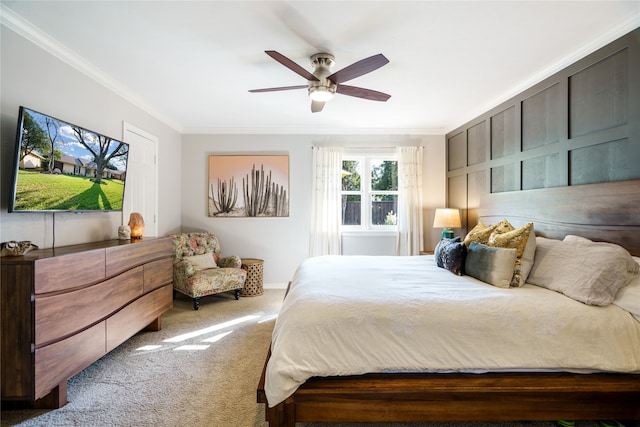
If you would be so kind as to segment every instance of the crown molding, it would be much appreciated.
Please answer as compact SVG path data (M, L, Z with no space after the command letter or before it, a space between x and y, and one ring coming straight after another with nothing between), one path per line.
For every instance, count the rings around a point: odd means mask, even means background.
M446 135L445 128L386 128L342 128L338 129L328 128L261 128L205 128L193 127L191 128L185 128L181 134L186 135L202 134L231 135L333 135L402 135L421 136Z
M147 113L178 132L182 133L182 126L158 111L115 79L49 35L38 28L6 6L0 2L0 23L73 68Z

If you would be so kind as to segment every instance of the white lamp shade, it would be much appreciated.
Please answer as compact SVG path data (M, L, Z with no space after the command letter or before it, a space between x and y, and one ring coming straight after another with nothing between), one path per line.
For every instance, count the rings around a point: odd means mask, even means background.
M458 209L436 209L434 221L433 226L435 228L461 228L461 223L460 214Z

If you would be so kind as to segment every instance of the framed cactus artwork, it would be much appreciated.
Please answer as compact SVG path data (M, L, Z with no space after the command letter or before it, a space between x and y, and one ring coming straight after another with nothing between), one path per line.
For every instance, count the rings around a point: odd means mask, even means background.
M209 165L208 176L208 217L289 217L289 155L210 155L208 161Z

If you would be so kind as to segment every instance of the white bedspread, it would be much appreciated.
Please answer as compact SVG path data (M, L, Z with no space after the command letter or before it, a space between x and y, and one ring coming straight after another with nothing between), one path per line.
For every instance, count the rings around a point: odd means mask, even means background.
M271 355L266 371L265 390L270 407L278 404L294 392L304 381L313 376L349 375L389 371L459 371L472 372L512 370L564 370L577 372L610 371L640 373L640 323L618 306L597 307L584 305L558 293L531 285L509 289L497 288L466 276L460 277L436 266L432 256L395 257L326 256L307 259L297 270L274 328Z

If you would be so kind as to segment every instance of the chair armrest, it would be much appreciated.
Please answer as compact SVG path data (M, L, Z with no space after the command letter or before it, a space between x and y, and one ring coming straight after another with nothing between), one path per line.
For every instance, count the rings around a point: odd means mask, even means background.
M236 255L232 255L227 257L221 258L218 259L218 266L222 268L241 268L242 263L240 257Z
M179 277L186 278L190 277L194 275L195 271L192 264L181 260L173 265L174 273L174 277Z

